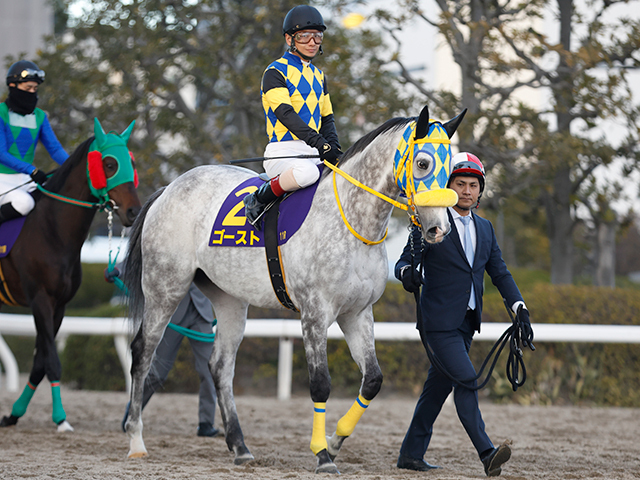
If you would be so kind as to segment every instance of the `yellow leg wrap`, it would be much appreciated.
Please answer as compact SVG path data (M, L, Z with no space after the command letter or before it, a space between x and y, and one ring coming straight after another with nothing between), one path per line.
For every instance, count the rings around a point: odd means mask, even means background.
M370 400L366 400L360 394L349 410L339 421L336 430L336 435L345 437L350 436L353 432L358 422L370 403Z
M327 449L327 443L325 429L325 419L326 403L316 402L318 403L314 403L314 413L312 437L311 441L310 448L315 455L324 449Z

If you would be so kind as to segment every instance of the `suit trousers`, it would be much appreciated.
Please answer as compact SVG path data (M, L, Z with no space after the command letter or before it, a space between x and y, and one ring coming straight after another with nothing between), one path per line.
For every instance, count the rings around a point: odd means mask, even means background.
M168 326L156 350L149 373L146 378L144 384L142 408L146 405L155 391L163 385L174 363L184 336L170 328ZM195 359L195 368L200 378L199 403L199 423L214 424L216 404L216 391L208 364L213 348L213 343L199 341L192 339L188 339ZM203 318L194 306L193 302L189 298L189 304L185 314L177 324L203 333L211 333L212 329L210 322Z
M479 409L477 392L457 385L431 364L428 372L428 376L416 406L412 420L401 447L400 453L415 459L423 459L429 445L433 430L433 425L445 401L452 390L454 390L454 402L458 416L479 455L494 447L485 430L485 426ZM475 315L468 313L460 328L452 331L432 332L420 332L425 348L429 348L451 376L462 381L476 377L476 372L468 354L474 334ZM478 383L474 381L474 386Z

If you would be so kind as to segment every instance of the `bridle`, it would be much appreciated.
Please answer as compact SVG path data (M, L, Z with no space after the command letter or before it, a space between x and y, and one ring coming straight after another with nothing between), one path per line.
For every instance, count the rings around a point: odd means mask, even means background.
M336 166L324 160L324 165L333 171L333 186L335 198L343 221L350 232L357 238L367 245L378 245L384 241L388 233L388 228L380 240L368 240L354 230L346 218L338 194L336 179L337 173L354 185L402 210L406 211L412 223L421 228L417 206L440 207L453 206L457 201L457 194L452 190L445 187L449 174L449 163L451 156L449 138L439 122L433 122L429 132L422 138L416 138L416 128L417 122L413 121L406 127L395 153L393 173L395 181L402 193L407 199L407 204L399 202L363 184ZM425 145L436 162L438 174L428 186L423 179L416 184L413 175L413 168L414 158L417 153L423 150ZM439 173L444 172L446 176Z

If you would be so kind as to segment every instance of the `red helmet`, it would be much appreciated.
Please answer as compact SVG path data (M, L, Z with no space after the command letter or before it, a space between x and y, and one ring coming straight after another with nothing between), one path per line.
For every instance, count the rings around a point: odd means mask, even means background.
M453 157L451 161L452 167L451 173L447 185L448 188L453 178L457 176L471 176L479 179L480 185L480 195L482 195L485 184L485 170L481 161L473 154L466 152L460 152Z

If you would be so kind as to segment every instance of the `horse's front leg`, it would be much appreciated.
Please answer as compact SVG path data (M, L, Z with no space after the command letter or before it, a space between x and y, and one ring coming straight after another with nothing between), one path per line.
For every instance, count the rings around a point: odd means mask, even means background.
M327 327L329 323L307 318L303 314L302 321L302 332L308 366L310 386L310 393L314 406L313 427L310 447L317 459L316 473L340 473L329 454L326 433L326 403L329 397L331 389L331 380L329 372L326 349L327 345Z
M328 440L328 451L331 458L335 459L345 439L352 434L357 424L372 400L380 390L382 382L382 375L375 352L375 342L373 332L373 319L372 310L369 306L365 311L353 318L343 318L338 321L353 357L362 372L363 378L359 395L349 410L338 422L336 430Z

